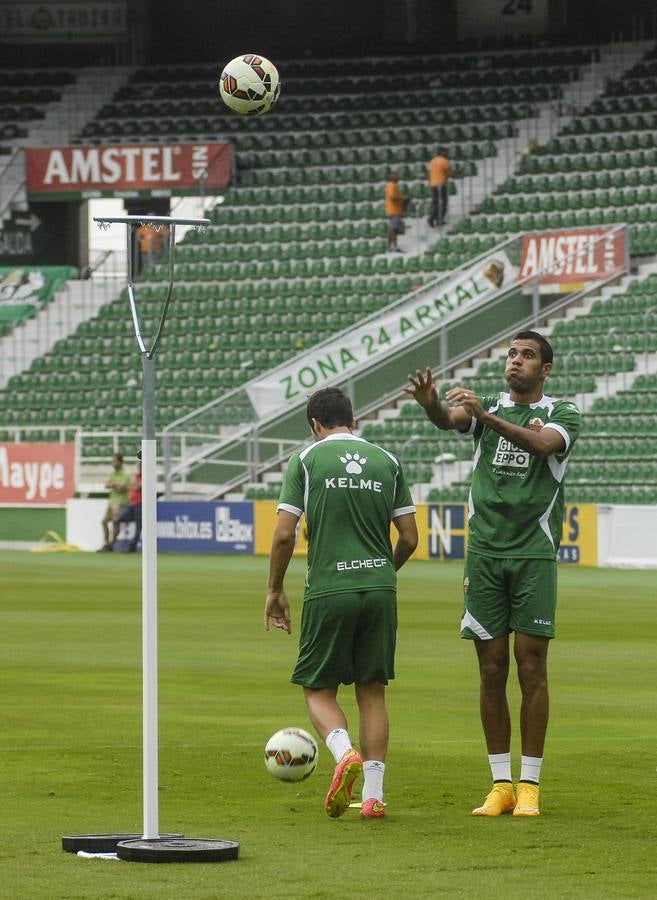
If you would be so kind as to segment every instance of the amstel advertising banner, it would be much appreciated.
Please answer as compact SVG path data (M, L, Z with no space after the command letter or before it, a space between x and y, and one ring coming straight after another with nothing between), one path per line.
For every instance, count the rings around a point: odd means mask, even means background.
M66 500L73 497L75 488L74 481L74 470L75 448L74 444L54 443L0 443L0 504L13 506L30 505L65 506Z
M109 146L29 148L25 151L27 189L31 198L40 200L102 197L107 196L165 196L173 192L192 189L202 177L206 188L223 188L230 182L232 171L232 149L230 144L220 143L123 145Z
M522 239L521 261L518 279L523 280L538 275L542 293L577 290L589 282L604 279L624 269L626 260L625 229L598 227L525 234Z

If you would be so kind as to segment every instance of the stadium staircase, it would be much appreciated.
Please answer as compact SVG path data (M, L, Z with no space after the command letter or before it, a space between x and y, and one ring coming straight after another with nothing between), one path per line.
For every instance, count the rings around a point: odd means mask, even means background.
M550 140L533 148L523 159L517 173L509 178L468 217L452 229L444 244L446 252L460 239L467 243L476 237L480 239L493 234L499 238L514 232L626 221L630 226L633 255L649 255L657 252L657 187L655 181L655 166L657 162L657 50L653 47L620 78L607 84L605 91L569 122Z

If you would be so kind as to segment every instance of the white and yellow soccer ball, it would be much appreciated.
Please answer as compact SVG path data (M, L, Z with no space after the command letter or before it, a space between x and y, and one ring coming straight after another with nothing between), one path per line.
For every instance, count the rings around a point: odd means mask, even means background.
M270 738L265 747L264 756L265 765L268 771L277 778L289 782L297 782L308 778L314 771L318 762L319 753L318 746L314 738L306 731L300 728L289 727L278 731Z
M267 112L277 102L280 92L280 81L277 69L274 64L260 54L248 53L236 57L226 64L219 78L220 94L225 104L232 110L243 115L260 115Z

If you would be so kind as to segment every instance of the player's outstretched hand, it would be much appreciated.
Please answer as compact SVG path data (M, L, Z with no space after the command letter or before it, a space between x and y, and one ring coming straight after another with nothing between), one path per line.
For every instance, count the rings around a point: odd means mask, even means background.
M279 629L291 634L291 625L289 605L286 593L283 591L267 591L264 619L265 632L270 630L270 623L274 628Z
M484 413L481 403L475 392L467 388L456 387L449 390L446 395L446 399L448 402L462 406L470 416L479 419Z
M433 381L431 368L427 368L424 374L418 369L414 376L409 374L408 379L410 386L404 388L404 391L412 396L418 404L427 409L438 401L438 397L436 387Z

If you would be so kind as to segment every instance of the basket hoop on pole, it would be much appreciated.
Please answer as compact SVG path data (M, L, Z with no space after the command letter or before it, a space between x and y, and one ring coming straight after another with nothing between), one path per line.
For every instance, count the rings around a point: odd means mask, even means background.
M239 845L233 841L184 838L180 835L159 835L158 790L157 595L157 463L155 425L155 353L161 339L166 318L173 293L176 225L189 226L202 231L211 223L208 219L142 215L93 218L101 229L108 229L114 224L126 224L128 295L133 326L142 361L143 435L141 445L142 477L142 664L143 702L143 834L139 840L133 835L86 835L63 838L64 850L88 850L93 841L105 850L111 843L119 858L143 862L214 862L238 859ZM133 283L132 230L140 226L151 227L158 231L168 230L169 256L169 272L168 287L155 334L149 342L144 337Z

